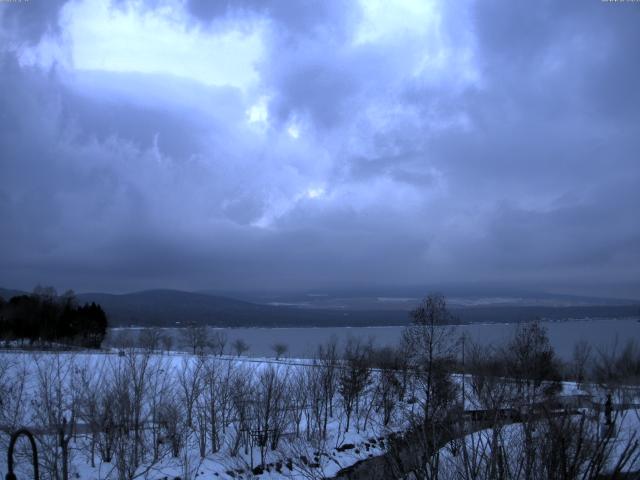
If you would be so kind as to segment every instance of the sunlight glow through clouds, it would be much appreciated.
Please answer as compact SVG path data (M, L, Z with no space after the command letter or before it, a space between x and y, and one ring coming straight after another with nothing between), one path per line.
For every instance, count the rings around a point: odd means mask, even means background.
M298 139L300 135L300 131L299 127L295 124L291 124L287 129L287 134L294 139Z
M435 29L439 21L436 2L420 0L399 0L392 2L384 0L368 0L360 2L363 12L363 19L356 33L354 40L355 44L374 43L386 39L393 38L403 33L410 35L420 35L427 31Z
M308 200L317 201L325 196L326 192L323 187L310 187L305 190L294 195L288 198L284 196L272 199L269 209L258 219L250 224L254 227L265 229L272 228L277 220L291 211L301 202Z
M246 114L248 123L255 123L267 125L268 121L268 110L267 106L268 98L263 96L257 102L247 109Z
M475 61L474 52L475 45L471 34L461 29L454 45L448 37L443 21L443 3L432 0L398 0L391 2L384 0L361 0L363 18L353 38L354 45L399 43L404 45L404 53L407 63L406 68L410 69L413 77L423 82L435 85L446 83L457 88L479 83L480 77ZM460 5L469 3L461 0Z
M321 187L317 187L319 188L309 188L307 191L307 197L311 199L313 199L321 197L325 194L325 189Z
M236 87L246 91L260 80L254 66L263 54L262 42L263 28L257 21L248 25L235 25L225 30L216 32L204 31L188 21L187 14L181 5L169 5L153 10L145 10L142 6L113 7L108 0L83 0L69 3L62 12L61 23L65 26L66 37L70 43L74 69L157 74L187 78L207 85Z

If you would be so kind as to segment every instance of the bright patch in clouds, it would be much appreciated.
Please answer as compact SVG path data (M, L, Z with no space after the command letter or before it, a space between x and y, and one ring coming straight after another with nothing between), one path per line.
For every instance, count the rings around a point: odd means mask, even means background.
M262 41L263 27L257 22L247 25L231 24L218 31L206 31L195 26L189 21L182 5L167 5L161 8L148 10L138 4L115 8L108 0L85 0L69 3L62 11L60 21L65 30L65 39L69 44L73 67L80 70L93 70L113 72L130 72L167 75L191 79L206 85L219 86L231 86L247 90L260 80L254 65L263 55Z
M395 45L403 49L402 61L404 69L409 70L414 78L419 78L421 82L435 86L448 85L455 87L463 87L479 82L480 77L474 56L474 39L468 31L462 30L458 32L454 42L449 36L444 21L445 7L442 2L427 0L397 0L393 2L382 0L362 0L361 5L363 17L352 39L355 45L373 44L384 45Z
M311 199L313 199L321 197L325 194L325 190L321 187L316 187L318 188L309 188L307 191L307 197Z
M267 97L261 97L258 102L257 102L247 109L246 114L248 123L255 123L266 124L268 121L268 116Z
M287 131L290 137L295 138L293 139L298 139L300 135L300 131L297 125L293 124L288 127Z
M394 2L382 0L369 0L361 2L363 20L354 38L356 44L379 42L383 40L390 40L399 35L421 35L428 31L436 29L440 20L435 2L419 0L401 0Z

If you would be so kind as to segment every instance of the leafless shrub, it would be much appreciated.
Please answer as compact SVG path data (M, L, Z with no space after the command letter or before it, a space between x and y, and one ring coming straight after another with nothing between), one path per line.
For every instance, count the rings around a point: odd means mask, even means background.
M288 350L288 345L287 345L283 343L275 343L271 348L275 354L276 358L276 360L279 360Z
M39 436L40 460L43 464L43 476L55 479L69 480L69 444L77 421L79 382L74 367L73 357L67 354L48 355L36 355L32 357L36 368L37 394L33 401L32 413L35 424L39 426L45 434Z
M344 357L344 365L340 368L338 376L338 391L346 420L345 431L349 431L351 418L354 410L358 411L362 394L369 383L371 375L370 346L353 339L349 339L345 348Z
M583 384L589 375L589 368L593 357L593 353L591 345L587 341L581 340L574 345L571 361L569 366L570 368L569 373L571 378L573 378L579 384Z
M210 336L209 344L213 354L215 355L222 356L224 352L227 342L227 336L224 332L218 331L214 331Z
M195 356L197 354L201 355L204 354L205 350L209 345L209 333L207 327L202 325L190 324L181 330L181 335L183 340Z
M232 344L232 348L235 352L238 357L241 356L248 351L250 347L249 346L245 341L241 339L236 339Z

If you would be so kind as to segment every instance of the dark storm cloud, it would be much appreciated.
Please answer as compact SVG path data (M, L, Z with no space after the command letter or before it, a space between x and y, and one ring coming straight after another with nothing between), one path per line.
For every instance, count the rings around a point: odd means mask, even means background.
M355 106L349 102L350 97L364 94L361 88L367 74L382 73L380 68L371 73L370 66L375 62L388 64L391 58L371 59L373 52L345 52L351 34L360 17L360 9L357 3L342 0L329 2L315 0L295 2L241 0L237 1L211 2L198 0L191 0L186 4L193 17L206 25L229 18L266 16L272 24L273 34L268 39L269 54L259 67L264 81L269 85L273 97L270 104L270 112L281 121L285 121L293 114L310 115L317 126L329 126L339 124L341 116L348 117Z
M610 9L606 3L595 2L585 7L581 4L564 5L557 10L551 5L534 9L505 5L479 4L475 23L479 41L479 55L485 65L486 89L465 94L466 111L480 128L477 135L458 135L453 131L434 142L443 165L449 165L457 171L449 177L479 197L490 200L492 191L503 194L491 221L494 231L488 243L498 250L488 257L518 268L531 262L531 267L573 264L591 272L591 266L615 266L617 258L637 267L639 221L636 212L640 195L634 185L640 174L636 154L640 135L637 109L631 112L640 103L636 86L640 78L640 55L630 45L640 42L640 32L631 26L640 18L638 9ZM547 197L547 205L542 208L519 207L527 198L543 200ZM636 267L631 267L629 278L637 273ZM514 33L527 31L527 36Z
M226 0L214 2L203 0L187 0L187 10L199 21L207 23L228 18L248 16L265 16L271 21L277 24L277 28L287 40L301 36L306 36L330 33L334 35L344 36L347 30L357 16L359 11L358 3L345 0L337 0L329 2L320 0L304 0L296 2L284 2L277 0Z
M0 5L0 24L3 30L11 32L15 38L25 42L36 43L46 32L56 33L60 32L57 20L60 10L67 0L48 0L46 1L22 2L5 2L5 5Z
M602 2L487 2L439 6L438 35L413 31L404 22L389 35L353 41L367 15L355 2L191 2L186 3L191 25L212 33L237 24L265 21L264 55L256 65L260 83L247 93L234 86L213 87L161 74L95 71L68 73L60 65L47 69L19 64L20 50L5 50L0 64L0 222L0 285L25 288L39 281L79 289L127 290L150 287L209 288L309 287L362 284L388 285L499 281L530 287L597 293L608 284L607 294L640 296L640 202L638 150L640 146L640 50L640 7ZM2 8L2 27L15 44L32 43L57 28L59 5L28 13ZM258 98L263 98L269 122L247 125L246 116ZM164 2L149 2L150 12ZM299 139L286 133L293 126Z

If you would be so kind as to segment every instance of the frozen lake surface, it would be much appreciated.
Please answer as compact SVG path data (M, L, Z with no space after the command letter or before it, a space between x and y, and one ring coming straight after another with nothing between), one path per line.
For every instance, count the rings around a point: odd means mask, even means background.
M312 356L318 346L336 338L341 345L349 338L356 338L366 341L370 339L377 346L396 346L401 338L403 327L399 326L387 327L335 327L313 328L223 328L214 330L224 332L228 338L226 350L231 353L230 345L237 339L242 339L251 347L247 354L253 356L273 356L272 344L283 343L288 346L287 356L303 358ZM630 339L640 340L640 322L636 319L593 319L591 320L574 320L550 322L540 322L547 328L551 342L558 355L566 359L570 358L575 344L582 340L587 341L596 349L609 349L617 344L621 346ZM509 339L517 328L517 324L473 324L456 326L456 335L460 335L464 332L475 342L485 344L500 344ZM161 330L174 338L174 349L184 349L180 329L172 328L165 328ZM125 332L134 334L142 329L133 328L117 328L110 331L108 342Z

